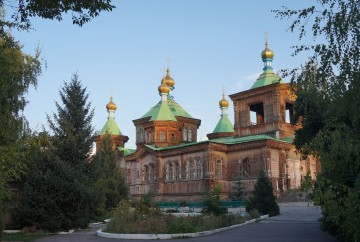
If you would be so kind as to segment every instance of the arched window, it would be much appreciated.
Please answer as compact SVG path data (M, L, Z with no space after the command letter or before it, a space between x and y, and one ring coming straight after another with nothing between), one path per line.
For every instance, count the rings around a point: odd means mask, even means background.
M219 158L216 162L216 167L215 178L218 179L222 179L222 160L220 159Z
M242 161L242 163L241 168L243 177L248 177L250 174L250 165L249 158L244 158Z
M175 133L173 131L171 134L171 140L174 141L175 141Z
M169 162L168 165L168 178L169 180L173 180L174 177L173 174L174 176L173 171L173 166L172 162Z
M147 132L145 129L144 134L144 141L147 142L148 141Z
M197 157L195 158L196 170L196 177L199 179L203 178L202 177L202 169L201 162L199 157Z
M196 174L194 161L192 160L191 159L189 163L190 169L190 180L193 180L195 178Z
M187 141L187 135L188 135L186 127L185 129L184 127L182 131L183 141Z
M174 174L174 178L175 180L179 180L180 178L180 169L179 164L176 160L174 163L175 170Z
M188 131L188 141L190 141L191 143L192 139L192 131L190 128Z
M192 163L192 158L190 158L186 163L186 179L189 180L190 180L192 176L191 177L191 173L192 167L191 169Z
M152 182L154 182L156 180L155 173L155 165L152 163L150 164L147 166L146 166L148 170L148 177L147 181Z
M149 167L146 165L145 164L143 171L143 180L146 182L150 181L149 180Z
M164 138L164 133L165 132L161 131L159 133L159 140L160 142L164 142L165 136Z

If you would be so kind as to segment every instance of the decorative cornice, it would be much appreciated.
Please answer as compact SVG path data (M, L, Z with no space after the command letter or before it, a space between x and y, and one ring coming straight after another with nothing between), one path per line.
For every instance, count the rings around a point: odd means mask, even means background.
M274 90L278 89L279 90L285 90L290 88L290 84L288 83L278 83L276 84L268 85L261 87L253 89L251 89L241 92L230 95L228 96L230 97L232 101L236 101L247 98L264 94L271 92Z

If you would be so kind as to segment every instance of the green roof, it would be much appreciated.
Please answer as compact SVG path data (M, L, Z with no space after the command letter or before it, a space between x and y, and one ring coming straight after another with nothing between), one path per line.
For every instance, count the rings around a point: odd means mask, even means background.
M121 131L120 130L115 121L115 118L113 117L109 117L108 120L100 132L100 135L104 135L104 134L108 133L112 135L122 135Z
M193 146L199 144L208 143L212 142L213 143L225 144L229 145L236 144L251 142L263 140L272 140L285 143L289 143L288 142L277 139L267 135L251 135L253 136L237 137L226 137L209 140L197 141L199 142L186 143L175 146L163 147L157 147L150 145L144 145L147 147L153 150L158 151L175 149L184 147Z
M120 147L118 147L119 150L124 152L124 156L125 156L135 153L136 150L135 149L131 149Z
M269 85L276 83L284 83L284 82L276 73L271 70L265 70L258 78L254 84L252 85L251 89L252 89Z
M167 101L167 105L166 105L171 112L174 117L179 116L189 118L194 118L189 114L177 103L172 99L168 99ZM155 119L158 115L160 111L161 108L163 108L161 116L165 115L169 115L167 109L162 107L162 103L161 101L158 103L153 107L145 114L140 118L152 117L151 118L151 120L157 120L159 119ZM160 119L163 120L165 119Z
M234 132L234 128L231 122L228 117L228 115L221 115L221 117L216 126L214 130L213 129L213 133L230 132Z
M155 109L151 117L150 121L161 121L159 120L166 121L177 121L175 117L171 111L167 103L168 102L161 102L159 108Z

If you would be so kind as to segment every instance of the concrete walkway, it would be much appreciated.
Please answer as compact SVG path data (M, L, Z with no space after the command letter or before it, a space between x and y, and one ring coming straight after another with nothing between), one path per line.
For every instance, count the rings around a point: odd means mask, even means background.
M318 220L321 216L321 210L308 203L286 203L280 204L281 214L278 216L269 218L256 223L222 232L208 236L195 238L163 240L165 242L191 241L208 242L217 242L221 241L226 242L237 242L241 241L252 242L303 242L338 242L337 239L320 230ZM100 238L95 235L96 231L96 227L91 229L83 230L70 234L52 236L37 240L37 242L64 242L62 241L72 242L113 241L144 242L144 240L119 240Z

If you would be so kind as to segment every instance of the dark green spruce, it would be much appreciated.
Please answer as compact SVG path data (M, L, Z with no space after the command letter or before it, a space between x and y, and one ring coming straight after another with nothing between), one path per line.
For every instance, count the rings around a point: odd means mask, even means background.
M246 206L246 211L249 212L256 209L262 215L269 214L269 216L274 216L279 214L279 207L276 201L276 198L273 192L273 188L271 182L267 176L266 175L264 171L260 171L259 177L255 185L254 190L252 196L250 196Z

